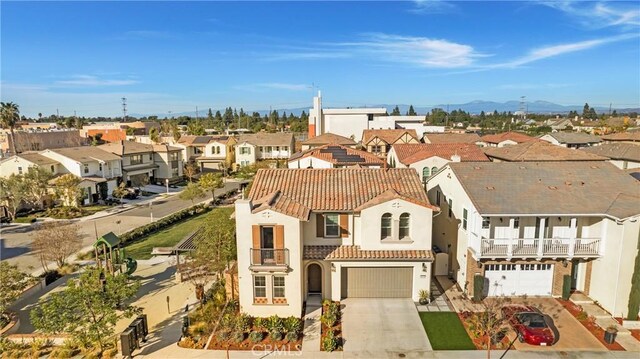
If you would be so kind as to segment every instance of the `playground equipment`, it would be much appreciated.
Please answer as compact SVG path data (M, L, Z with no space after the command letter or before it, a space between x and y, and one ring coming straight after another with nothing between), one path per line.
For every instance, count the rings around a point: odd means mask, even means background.
M121 247L121 239L111 231L101 237L93 244L96 262L99 268L104 267L111 275L117 272L131 274L136 271L137 265L136 260L130 257L126 257L125 249ZM100 253L102 253L103 259L100 258Z

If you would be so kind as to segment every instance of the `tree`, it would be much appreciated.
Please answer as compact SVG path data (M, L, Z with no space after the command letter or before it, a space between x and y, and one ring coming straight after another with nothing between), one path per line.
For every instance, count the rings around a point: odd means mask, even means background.
M408 116L416 116L417 114L414 109L412 105L410 105L410 106L407 113Z
M199 121L192 121L188 123L187 128L187 134L190 135L204 135L206 134L205 129L201 122Z
M391 116L400 116L401 114L401 113L398 106L396 105L394 109L392 111Z
M82 181L81 178L72 174L65 174L56 179L54 186L55 191L57 199L62 200L63 206L78 207L78 203L83 193L79 186Z
M262 168L268 168L269 166L267 163L263 162L256 162L256 163L249 165L240 167L240 168L236 173L236 177L240 178L241 179L249 179L253 178L258 170Z
M32 245L32 249L37 252L44 270L48 272L47 262L54 261L59 269L64 266L68 257L77 251L82 248L82 236L80 232L80 227L74 223L49 222L47 223L42 223L35 232Z
M22 202L28 200L28 192L24 178L22 175L17 175L13 174L6 178L0 177L0 200L8 209L12 219L15 219L16 213Z
M586 118L590 118L590 108L588 104L589 103L585 103L583 110L582 117Z
M189 183L185 189L180 192L179 197L180 199L185 200L189 200L194 204L195 199L200 198L204 196L204 192L200 186L191 182L192 183Z
M31 276L19 270L16 265L10 265L7 261L2 261L0 264L0 319L4 319L6 322L9 319L6 312L8 308L34 280Z
M212 195L212 200L215 201L215 190L224 187L224 183L223 182L221 174L207 173L201 176L198 183L203 191L210 191Z
M82 129L84 124L84 119L76 116L74 126L77 129Z
M131 298L136 293L140 286L139 281L131 281L126 274L111 275L107 274L102 282L101 277L104 273L100 269L93 267L81 273L77 279L70 280L63 291L51 294L48 298L39 302L38 306L33 309L30 314L31 321L36 329L48 334L67 334L88 348L97 344L101 354L105 349L106 344L113 341L115 325L119 319L132 317L141 310L127 303L127 299Z
M129 192L126 187L126 184L123 180L123 182L121 182L119 186L115 188L113 192L112 191L112 196L118 198L121 202L123 198L129 194Z
M10 129L11 142L10 140L11 146L10 150L14 156L16 153L14 130L17 123L20 119L19 110L19 106L12 102L0 102L0 123L4 129Z
M129 136L134 136L135 134L135 128L131 127L127 127L126 131L126 135Z
M190 182L193 182L193 177L198 173L198 169L197 165L193 162L189 162L184 165L183 174L188 178Z
M224 271L228 266L229 262L237 257L237 252L235 236L235 221L230 218L232 210L228 208L218 208L208 214L199 239L196 243L196 249L193 255L194 261L210 272L217 274L218 278L222 278Z
M25 185L24 186L26 200L31 204L36 206L42 210L44 207L44 201L49 193L49 180L53 178L53 174L47 170L41 167L29 167L27 172L24 176Z
M158 128L154 127L150 130L149 134L150 140L154 143L158 143L160 142L160 138Z

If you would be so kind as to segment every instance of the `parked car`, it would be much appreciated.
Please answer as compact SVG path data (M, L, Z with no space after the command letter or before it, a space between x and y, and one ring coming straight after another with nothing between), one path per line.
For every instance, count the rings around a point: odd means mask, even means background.
M542 346L548 346L553 345L555 341L555 337L553 332L549 326L544 315L536 308L531 306L517 305L508 305L501 309L503 316L508 319L509 323L515 331L520 342L524 342L531 345Z

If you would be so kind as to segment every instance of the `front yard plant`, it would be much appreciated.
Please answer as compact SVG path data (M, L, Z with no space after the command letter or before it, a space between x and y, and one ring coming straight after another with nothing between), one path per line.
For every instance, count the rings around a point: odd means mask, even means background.
M606 347L610 350L622 351L625 350L621 345L614 341L612 344L607 343L604 339L605 330L596 324L594 317L588 315L587 311L584 311L582 307L568 300L563 300L558 298L557 301L573 316L596 338Z
M321 351L331 351L342 350L342 340L341 336L342 332L340 302L326 299L322 302L322 314L320 318L321 326Z

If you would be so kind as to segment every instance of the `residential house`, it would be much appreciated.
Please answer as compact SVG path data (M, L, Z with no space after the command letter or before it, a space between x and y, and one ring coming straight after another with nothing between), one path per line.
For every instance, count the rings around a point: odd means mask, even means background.
M384 167L384 160L377 156L367 152L336 144L331 144L296 153L288 160L288 168L336 168L355 167L378 168Z
M94 203L103 197L111 195L118 183L118 178L122 176L121 157L93 146L82 146L80 147L71 147L55 149L46 149L38 154L56 161L60 164L57 168L57 174L65 174L70 173L83 179L79 187L83 189L84 197L83 204Z
M413 168L421 178L423 184L426 184L426 180L449 162L461 162L490 161L483 152L482 149L474 144L464 143L430 143L428 144L399 144L393 145L387 157L387 161L391 167L402 168Z
M182 157L184 161L191 162L196 161L200 157L204 155L206 149L205 148L211 139L211 136L182 135L177 141L170 144L183 149Z
M423 142L436 144L441 143L462 143L475 144L481 141L480 136L475 133L450 133L438 134L428 133L423 136Z
M540 137L540 141L541 140L548 142L555 145L570 148L581 148L586 147L595 146L599 145L601 141L599 137L592 135L584 133L576 132L553 132Z
M178 147L167 145L169 144L154 144L153 147L154 162L158 167L155 171L154 176L155 182L160 185L178 182L182 180L183 176L183 169L184 165L182 157L182 149Z
M305 302L311 295L338 300L349 297L364 297L371 298L400 297L418 300L418 290L430 288L432 255L431 248L431 224L433 212L438 208L429 203L418 177L412 169L379 169L350 168L346 169L261 169L257 172L247 199L238 200L235 205L240 310L254 316L300 316Z
M24 152L78 146L84 145L87 143L86 139L81 137L78 130L63 130L29 131L15 130L13 138L8 130L0 132L0 157L8 157L14 155L14 153L11 153L13 144L15 144L16 155Z
M539 139L520 133L516 132L504 132L506 133L501 133L482 136L478 144L483 147L502 147L526 142L535 141L539 141Z
M397 144L412 143L416 144L420 142L414 130L392 129L388 129L386 130L364 130L362 137L362 145L366 151L382 157L385 157L391 148L392 145Z
M136 187L143 186L150 183L156 183L156 172L159 166L154 162L154 153L153 145L144 144L132 141L119 141L97 146L97 147L103 150L114 154L120 157L123 174L122 176L127 185Z
M617 167L624 170L631 169L640 168L640 146L630 143L622 142L618 143L610 142L611 143L606 143L599 146L590 147L582 149L580 152L588 153L594 155L603 156L609 160L613 164Z
M629 131L625 132L615 133L603 136L601 138L604 143L630 143L640 145L640 131Z
M595 154L582 151L577 151L561 146L557 146L545 141L531 141L509 146L501 147L484 147L484 153L494 162L531 162L562 161L604 161L608 158Z
M235 148L235 163L240 166L247 166L261 160L285 160L289 158L293 152L295 141L292 133L281 132L275 133L259 132L261 133L240 135L238 142Z
M219 170L223 170L229 168L235 161L235 146L237 142L236 138L232 136L214 135L216 136L210 136L209 142L205 145L203 154L195 159L203 171L206 169Z
M544 122L543 125L546 126L550 127L553 131L563 131L567 129L568 128L573 128L573 124L571 120L572 119L564 118L557 117L555 118L549 119Z
M314 148L324 146L324 145L335 144L352 148L356 148L357 144L353 139L345 137L331 133L324 133L318 136L313 137L301 142L301 150L304 151Z
M60 163L53 159L43 156L36 152L27 152L16 155L0 160L0 177L8 177L13 174L18 175L22 175L26 173L30 167L38 167L50 172L52 174L58 174Z
M429 199L439 205L443 213L433 219L433 244L448 254L436 258L435 275L449 271L463 290L471 296L475 290L475 276L482 276L483 295L494 296L561 296L564 281L573 289L585 293L607 311L618 316L626 316L640 231L640 182L609 163L577 162L550 162L450 163L427 181Z

